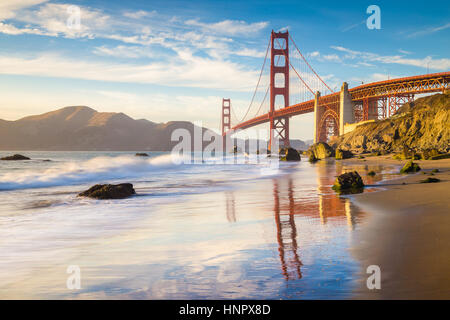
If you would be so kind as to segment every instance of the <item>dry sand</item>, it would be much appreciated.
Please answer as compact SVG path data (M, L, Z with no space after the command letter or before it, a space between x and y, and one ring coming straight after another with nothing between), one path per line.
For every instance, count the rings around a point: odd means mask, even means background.
M355 298L370 299L450 299L450 159L442 160L416 161L423 170L416 174L409 174L404 177L382 183L383 191L361 194L354 196L355 203L373 214L361 227L355 238L353 252L362 265L361 280L355 293ZM381 290L368 290L366 284L367 275L366 268L370 265L378 265L381 270ZM403 164L407 161L393 160L389 155L379 157L368 157L364 163L369 164L384 164L388 163ZM439 178L441 182L424 184L419 181L427 178L432 169L439 169L440 173L435 173L432 177ZM362 163L362 159L343 160L347 163L357 162Z

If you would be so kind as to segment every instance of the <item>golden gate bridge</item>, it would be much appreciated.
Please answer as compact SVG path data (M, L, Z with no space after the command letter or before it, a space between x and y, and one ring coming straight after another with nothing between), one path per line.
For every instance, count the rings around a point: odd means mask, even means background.
M394 114L401 105L414 100L414 95L435 92L444 92L448 90L450 79L450 72L435 73L387 80L370 83L351 88L344 82L339 91L333 91L312 67L300 50L288 32L276 32L272 31L256 86L249 105L243 117L238 119L231 105L231 99L222 99L222 105L221 126L224 139L241 130L268 122L270 126L270 134L269 151L276 138L285 147L289 147L289 117L314 112L314 142L327 142L331 136L337 136L345 133L345 125L369 120L384 119ZM264 85L263 80L268 72L269 78L268 84ZM290 99L296 100L292 105Z

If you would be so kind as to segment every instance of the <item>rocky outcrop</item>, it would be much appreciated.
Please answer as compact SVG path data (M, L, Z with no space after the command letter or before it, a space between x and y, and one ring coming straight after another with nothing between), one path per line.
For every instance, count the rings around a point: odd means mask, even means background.
M408 161L400 171L400 173L413 173L417 172L421 170L420 166L416 163L415 163L411 160L409 161Z
M353 153L350 151L346 150L336 149L335 154L335 159L338 160L347 159L353 157Z
M30 158L19 154L15 154L15 155L4 157L0 159L1 160L15 161L20 160L31 160Z
M301 157L298 151L292 148L285 148L284 151L284 156L282 156L281 155L280 160L285 161L301 161Z
M335 154L334 149L327 144L328 143L318 142L320 143L313 144L307 151L310 156L313 155L318 160L327 158L328 157L333 157Z
M333 186L333 190L340 192L343 191L347 191L360 192L364 188L364 184L360 175L355 171L352 172L349 172L342 174L337 177Z
M79 194L79 196L92 198L104 200L107 199L123 199L131 196L136 194L132 184L128 183L124 183L122 184L114 185L110 184L96 185L85 191Z
M450 103L450 93L445 93L424 97L402 106L395 115L388 119L367 123L359 126L352 131L334 140L332 147L343 150L349 150L355 153L370 152L403 152L405 147L419 153L425 150L434 149L440 153L446 153L450 151Z

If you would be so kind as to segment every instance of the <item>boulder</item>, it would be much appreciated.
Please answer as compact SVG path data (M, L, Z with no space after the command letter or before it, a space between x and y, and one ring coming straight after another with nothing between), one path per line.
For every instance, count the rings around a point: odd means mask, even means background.
M142 157L148 157L150 156L146 153L136 153L135 156Z
M434 157L439 155L440 154L438 150L436 149L427 149L422 151L422 158L425 160L430 160Z
M417 163L415 163L411 160L409 161L408 161L400 171L400 173L414 173L420 171L421 169Z
M16 155L4 157L0 159L1 160L15 161L20 160L31 160L31 159L25 156L18 154L14 154Z
M309 161L310 163L314 163L318 161L319 160L315 157L314 153L311 153L309 157Z
M315 158L320 160L321 159L325 159L325 158L334 156L335 153L332 147L330 147L327 143L319 142L320 143L313 144L308 150L308 151L310 155L314 154Z
M280 160L285 161L301 161L301 157L297 150L296 150L292 148L286 148L285 151L285 155L281 157L280 156Z
M346 150L336 149L335 154L335 158L336 160L340 160L349 158L353 157L353 153L350 151Z
M436 178L428 177L429 178L420 181L420 183L435 183L440 182L440 179Z
M79 196L92 198L104 200L107 199L121 199L129 197L136 194L132 184L128 183L124 183L122 184L114 185L110 184L96 185L85 191L79 194Z
M353 191L357 192L364 188L364 184L360 175L355 171L351 172L349 172L339 175L336 179L332 188L334 190L339 192L342 191Z

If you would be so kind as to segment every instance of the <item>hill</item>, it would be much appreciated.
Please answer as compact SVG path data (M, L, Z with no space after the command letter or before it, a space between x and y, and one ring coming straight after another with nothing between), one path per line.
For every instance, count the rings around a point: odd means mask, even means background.
M165 123L157 123L142 119L136 120L123 113L100 112L85 106L71 106L42 114L30 116L14 121L0 120L0 150L37 150L60 151L135 151L139 150L152 151L171 151L178 141L171 141L171 135L175 129L185 129L191 133L191 145L194 146L194 124L186 121L172 121ZM291 140L294 146L303 150L307 147L302 140ZM262 147L267 144L262 142L258 145ZM196 128L204 132L207 128ZM203 142L204 147L211 142ZM219 135L215 136L220 139Z
M187 129L193 137L194 124L184 121L175 121L159 124L144 119L136 120L122 113L99 112L86 106L71 106L39 115L30 116L14 121L0 120L0 150L15 150L94 151L121 151L140 150L169 151L179 142L171 142L172 131L179 128Z

